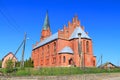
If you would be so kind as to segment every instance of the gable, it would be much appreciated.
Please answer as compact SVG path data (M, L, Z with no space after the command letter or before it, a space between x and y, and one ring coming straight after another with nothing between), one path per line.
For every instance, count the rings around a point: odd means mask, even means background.
M76 27L71 35L69 39L79 38L78 35L78 33L81 33L81 38L86 38L90 39L90 38L86 33L86 32L82 30L80 26L78 27Z
M9 52L8 54L3 57L2 62L5 58L10 57L11 59L11 55L13 57L14 56L16 60L17 60L17 59L12 52Z

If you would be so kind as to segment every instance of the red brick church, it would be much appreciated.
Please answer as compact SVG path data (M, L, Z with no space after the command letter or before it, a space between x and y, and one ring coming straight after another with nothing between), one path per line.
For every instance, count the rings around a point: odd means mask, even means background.
M49 19L48 14L47 12L45 19L44 24L43 26L41 35L40 42L37 42L34 46L33 44L32 54L32 58L34 62L34 66L35 68L40 67L67 67L71 66L82 67L82 66L87 67L95 67L96 65L96 58L93 54L93 52L92 39L89 37L87 31L86 33L83 26L81 26L80 21L79 21L77 16L75 16L72 20L72 22L68 22L68 26L64 26L62 30L59 30L54 34L51 33Z

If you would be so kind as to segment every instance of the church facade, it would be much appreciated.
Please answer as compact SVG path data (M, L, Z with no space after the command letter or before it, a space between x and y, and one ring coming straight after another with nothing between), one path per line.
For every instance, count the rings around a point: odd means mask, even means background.
M77 16L75 16L72 20L72 22L68 22L68 26L64 26L62 30L59 30L54 34L51 33L48 14L47 12L45 19L41 35L40 42L37 42L34 46L33 44L32 55L32 59L34 63L34 66L35 68L40 67L67 67L71 66L82 67L95 67L96 65L96 58L93 54L93 50L92 41L91 37L89 37L87 31L86 33L83 26L81 26L80 21L79 21Z

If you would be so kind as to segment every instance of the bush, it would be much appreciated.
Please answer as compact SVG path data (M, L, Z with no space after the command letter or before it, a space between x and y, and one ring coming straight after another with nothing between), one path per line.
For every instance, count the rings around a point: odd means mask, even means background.
M14 70L13 65L14 67L14 65L11 59L8 59L6 62L6 72L9 73L13 72Z
M0 60L0 69L2 66L2 60Z

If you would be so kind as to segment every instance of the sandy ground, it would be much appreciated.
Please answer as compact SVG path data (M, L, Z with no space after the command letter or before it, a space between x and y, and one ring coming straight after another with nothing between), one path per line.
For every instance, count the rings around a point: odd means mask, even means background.
M111 78L103 79L104 80L120 80L120 77L113 77L115 78Z
M25 76L27 77L23 76L25 77L20 77L6 76L0 76L0 80L120 80L120 73L102 73L98 74L91 74L77 75L62 76Z

